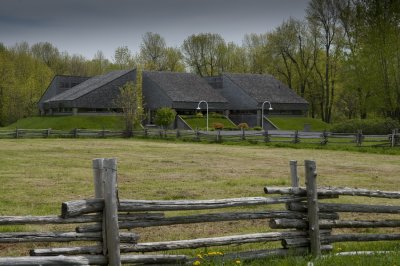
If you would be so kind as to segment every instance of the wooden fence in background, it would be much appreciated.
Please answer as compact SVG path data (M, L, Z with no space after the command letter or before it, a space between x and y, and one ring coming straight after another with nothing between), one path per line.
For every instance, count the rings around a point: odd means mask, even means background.
M79 129L75 129L68 131L45 129L17 129L13 130L0 130L0 139L9 138L69 138L99 138L136 137L149 138L178 139L190 141L229 142L240 142L247 141L253 143L292 143L296 144L301 143L320 145L334 144L339 145L372 146L387 146L392 147L400 145L400 135L396 129L391 134L381 135L366 135L359 131L356 133L306 132L296 131L248 131L244 130L238 131L224 131L218 130L214 131L184 130L173 130L151 129L147 128L140 130L136 130L128 133L124 131Z
M400 199L400 192L376 191L361 189L339 188L317 188L316 177L316 166L314 161L305 161L306 187L300 187L297 172L297 162L290 161L292 187L265 187L264 192L268 194L282 194L274 197L256 197L204 200L119 200L117 189L117 164L115 159L94 159L93 164L95 192L94 198L63 202L60 216L0 216L0 226L27 224L78 224L74 232L20 232L0 233L0 244L8 243L41 242L85 242L75 246L32 249L28 257L0 257L0 265L118 265L127 263L150 264L193 264L198 258L189 256L183 250L181 255L177 255L178 250L258 243L261 249L221 254L217 252L215 256L222 256L224 260L239 258L245 260L292 255L305 255L310 253L314 256L318 256L324 251L332 251L332 243L352 241L365 241L400 240L400 234L392 232L377 234L338 234L333 231L337 228L400 228L400 219L380 220L341 220L339 213L353 212L368 213L388 213L398 215L400 211L400 206L333 203L321 203L321 200L337 198L343 196L377 197L396 200ZM138 228L228 221L249 220L268 219L270 228L281 230L274 232L269 232L180 240L153 242L140 242L140 237L134 230ZM266 210L256 211L253 206L266 206L273 204L285 204L283 210ZM262 248L262 243L281 241L281 248L269 249ZM204 210L226 209L232 207L231 211L204 213ZM249 207L249 211L243 211L244 207ZM202 209L201 213L193 214ZM190 216L184 213L190 211ZM173 250L173 254L167 253Z

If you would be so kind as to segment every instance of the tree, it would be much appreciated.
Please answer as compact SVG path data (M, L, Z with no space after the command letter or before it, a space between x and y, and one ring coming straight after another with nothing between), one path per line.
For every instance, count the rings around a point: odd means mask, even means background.
M32 53L35 58L40 60L46 64L49 68L56 69L58 62L60 54L58 49L50 43L48 42L40 42L33 45L32 44L31 51Z
M294 82L293 86L302 97L305 97L306 88L314 68L313 59L314 53L313 49L315 49L313 42L306 23L292 18L284 22L271 34L267 36L270 44L278 55L280 55L286 67L287 77L291 77L290 83ZM291 68L288 66L294 66ZM294 77L292 77L293 73Z
M155 116L155 124L162 127L164 129L168 127L175 119L176 115L176 111L173 109L166 107L164 107L157 110Z
M315 49L314 50L314 67L319 77L322 98L321 107L321 112L322 120L329 123L331 120L333 103L334 103L337 68L342 47L343 36L339 27L339 10L334 0L311 0L307 8L307 18L311 28L314 38ZM322 59L324 67L321 69L319 48L321 47L325 51Z
M104 53L103 52L99 50L100 51L97 51L93 58L89 63L89 72L90 76L99 75L105 73L110 63L105 57Z
M168 47L166 50L164 66L165 71L180 72L184 72L185 70L185 66L183 62L183 56L179 48Z
M140 57L141 63L143 64L145 69L152 70L161 71L165 70L165 64L167 56L167 50L165 41L163 37L159 34L150 32L146 32L143 36L141 45L140 46Z
M142 72L139 66L136 71L136 83L130 81L124 84L120 89L120 93L115 101L115 106L122 109L124 117L126 136L131 138L132 132L135 127L139 126L144 118L144 111L142 91Z
M267 71L268 60L267 59L267 45L268 41L267 34L256 34L246 34L243 41L247 54L249 65L249 69L250 73L261 74L266 73Z
M127 46L122 46L117 48L116 49L114 55L114 61L116 65L117 65L119 69L128 69L134 67L135 64L134 59L131 52Z
M198 74L203 77L206 76L214 76L219 74L223 71L224 53L226 44L223 38L218 34L206 33L202 33L197 35L192 35L185 39L182 48L184 53L184 57L186 62L193 72Z
M226 46L225 48L226 50L224 54L224 62L221 63L223 72L240 73L248 73L249 71L249 66L245 48L239 46L232 42L229 42Z
M120 89L120 93L115 102L117 108L122 108L123 113L125 125L125 132L127 137L131 137L133 131L138 108L137 95L136 87L133 81L129 81L123 85Z

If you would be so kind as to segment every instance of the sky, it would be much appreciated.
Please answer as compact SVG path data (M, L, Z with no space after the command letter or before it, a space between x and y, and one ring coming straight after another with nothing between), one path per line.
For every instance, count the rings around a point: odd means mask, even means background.
M66 51L70 54L78 54L90 59L100 50L112 61L115 48L126 45L134 53L139 51L143 34L147 32L159 33L165 39L168 46L180 47L185 39L192 34L205 33L218 33L227 41L241 45L245 33L264 33L272 30L291 17L304 19L308 0L0 0L0 41L7 46L11 46L18 42L26 41L31 45L38 42L49 42L56 46L61 52Z

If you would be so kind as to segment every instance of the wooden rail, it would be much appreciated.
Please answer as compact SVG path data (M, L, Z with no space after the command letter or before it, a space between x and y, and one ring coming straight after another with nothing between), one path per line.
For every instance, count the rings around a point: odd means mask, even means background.
M109 130L75 129L67 131L65 130L41 129L20 129L16 128L15 130L0 130L0 138L98 138L136 137L147 138L178 139L193 141L204 141L220 143L223 142L242 142L244 141L253 143L257 142L268 143L291 143L295 144L302 143L317 145L326 145L330 144L341 145L366 146L387 146L392 147L400 145L400 135L396 129L391 134L381 135L365 135L360 131L353 133L340 133L322 132L318 133L314 132L286 131L250 131L242 130L222 131L218 130L214 131L184 130L174 130L152 129L147 128L128 132L121 130Z
M399 228L400 219L380 220L340 220L340 213L349 212L400 214L400 206L356 204L320 203L321 200L343 196L376 197L395 200L400 198L400 192L345 188L317 188L316 165L314 161L305 161L306 179L306 187L301 187L297 171L297 161L290 161L290 169L292 187L264 187L265 194L279 194L274 197L256 197L204 200L119 200L117 196L117 186L116 182L117 166L115 159L94 159L93 164L95 191L93 199L70 201L62 203L61 216L0 216L0 226L35 224L76 224L75 232L20 232L0 233L0 243L49 242L69 242L86 244L66 247L38 248L30 250L31 257L0 257L0 265L111 265L118 265L127 263L148 264L191 264L197 259L183 253L188 249L240 245L248 243L260 243L260 250L255 250L223 254L225 259L239 258L246 260L280 256L311 254L318 257L322 252L330 252L333 243L353 241L400 241L400 235L392 230L381 234L350 234L336 233L335 228ZM254 220L267 219L270 228L285 231L244 234L151 242L141 242L139 233L124 230L133 230L137 228L244 220ZM285 210L242 210L247 207L265 206L270 204L280 204ZM262 249L262 243L280 241L283 246L279 249ZM201 210L226 209L230 210L210 213L192 213ZM176 255L177 250L183 250L181 255ZM174 254L167 253L173 250Z

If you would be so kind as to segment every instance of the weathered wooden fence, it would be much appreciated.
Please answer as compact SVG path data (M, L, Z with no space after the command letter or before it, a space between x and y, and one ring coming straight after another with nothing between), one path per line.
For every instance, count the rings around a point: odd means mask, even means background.
M246 141L256 143L256 142L271 143L292 143L296 144L301 143L320 145L334 144L339 145L370 146L388 146L393 147L400 145L400 135L397 129L390 134L382 135L366 135L359 131L355 133L308 132L294 131L249 131L243 130L237 131L222 131L218 130L214 131L184 130L173 130L151 129L147 128L130 132L111 130L105 130L75 129L68 131L45 129L17 129L13 130L0 130L0 138L49 138L53 137L60 138L88 138L131 137L174 139L179 139L191 141L198 141L221 142L227 141L232 142L241 142Z
M118 265L126 263L149 264L191 264L197 259L182 251L182 255L176 255L179 250L257 243L262 247L262 243L281 241L282 248L253 250L223 254L224 259L232 259L239 258L243 260L264 258L272 256L303 255L310 253L315 256L332 249L332 242L400 240L400 234L391 232L384 234L335 234L333 230L337 228L396 228L400 227L400 219L380 220L341 220L339 214L348 212L400 214L400 206L330 203L321 203L320 200L337 198L342 195L350 196L376 197L396 200L400 198L400 192L391 192L344 188L317 188L316 179L316 166L314 161L305 161L305 170L306 186L300 188L296 161L290 161L292 187L264 187L266 194L282 194L275 197L257 197L205 200L119 200L117 186L117 164L115 159L94 159L93 164L95 195L90 199L62 202L61 216L0 216L0 225L41 224L81 224L72 232L20 232L0 233L0 243L49 242L84 242L85 245L31 249L29 257L0 257L0 265ZM193 239L155 242L141 242L138 234L134 232L135 228L229 221L250 220L269 219L269 227L280 231ZM181 211L193 211L221 209L239 207L227 212L176 215ZM285 210L267 210L255 211L252 206L264 206L285 203ZM248 207L254 211L243 211L243 207ZM166 253L173 250L173 254Z

